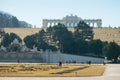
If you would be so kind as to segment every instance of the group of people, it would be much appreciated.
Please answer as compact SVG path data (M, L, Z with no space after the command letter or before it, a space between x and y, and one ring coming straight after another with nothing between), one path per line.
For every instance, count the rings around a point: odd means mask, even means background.
M62 62L60 60L58 66L61 67L62 67ZM87 64L91 65L91 61L87 61ZM106 65L106 62L103 62L103 65Z

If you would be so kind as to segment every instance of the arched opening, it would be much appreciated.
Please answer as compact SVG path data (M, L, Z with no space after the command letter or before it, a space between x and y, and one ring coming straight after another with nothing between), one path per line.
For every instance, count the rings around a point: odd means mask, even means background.
M90 23L90 26L93 27L93 23Z
M55 25L58 25L58 22L56 22Z
M51 26L54 26L54 23L52 21Z
M67 27L71 26L69 25L71 24L67 23Z
M70 26L71 27L73 27L74 26L72 22Z
M50 27L50 23L49 24L48 22L47 27Z
M89 22L85 23L90 26L90 23Z
M75 26L77 26L77 23L75 23Z
M97 27L97 23L94 23L94 27Z

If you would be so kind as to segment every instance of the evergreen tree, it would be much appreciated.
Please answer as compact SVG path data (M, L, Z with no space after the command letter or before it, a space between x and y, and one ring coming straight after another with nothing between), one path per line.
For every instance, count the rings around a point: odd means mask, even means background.
M59 24L52 27L49 27L47 30L48 34L49 32L52 37L53 41L57 44L58 44L58 46L61 51L62 52L69 53L73 53L74 48L73 50L74 46L73 48L74 45L74 41L72 36L72 32L68 31L67 27L65 27L65 25L59 23Z
M89 42L89 51L90 53L94 53L94 55L102 56L103 43L102 41L98 39L99 40L93 40Z
M4 47L8 47L15 38L18 39L19 42L22 42L21 38L16 34L14 33L9 33L11 34L5 33L1 42L1 45L6 46Z
M94 36L92 29L92 27L91 27L84 22L85 21L80 21L77 26L76 28L75 26L74 38L80 40L80 39L83 40L87 40L88 41L93 40L93 34Z
M10 39L8 38L10 38L8 33L6 33L3 38L1 42L1 46L2 45L6 47L8 47L10 43Z
M110 43L105 46L104 46L103 50L103 54L107 57L108 57L109 61L110 60L114 59L116 63L118 56L120 56L120 49L119 45L118 45L114 42L110 42Z
M47 49L56 50L56 48L54 46L50 45L47 43L46 32L42 29L43 30L39 31L40 32L29 36L26 36L24 39L24 41L25 43L28 48L33 48L34 46L37 47L38 50L42 49L45 50Z

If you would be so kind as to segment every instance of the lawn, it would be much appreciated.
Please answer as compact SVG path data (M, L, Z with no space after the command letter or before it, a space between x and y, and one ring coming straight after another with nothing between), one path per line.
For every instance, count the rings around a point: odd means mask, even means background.
M71 77L78 76L76 77L85 76L100 76L104 73L105 67L106 66L100 65L94 65L78 64L64 64L62 65L64 66L60 67L56 64L0 64L0 76L20 76L18 77L22 76L37 77L35 76L48 77L69 77L67 76Z

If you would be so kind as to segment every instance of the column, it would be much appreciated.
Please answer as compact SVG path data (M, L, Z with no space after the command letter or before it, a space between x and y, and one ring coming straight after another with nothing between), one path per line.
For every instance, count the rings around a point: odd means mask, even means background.
M89 27L90 26L90 22L88 22Z
M47 27L48 26L48 22L43 20L43 24L42 22L43 27Z
M49 26L52 26L52 22L51 21Z
M73 23L73 27L75 27L75 23Z
M95 22L92 23L93 25L92 27L94 27L94 23Z
M102 23L101 22L97 22L97 27L101 27L102 25Z

